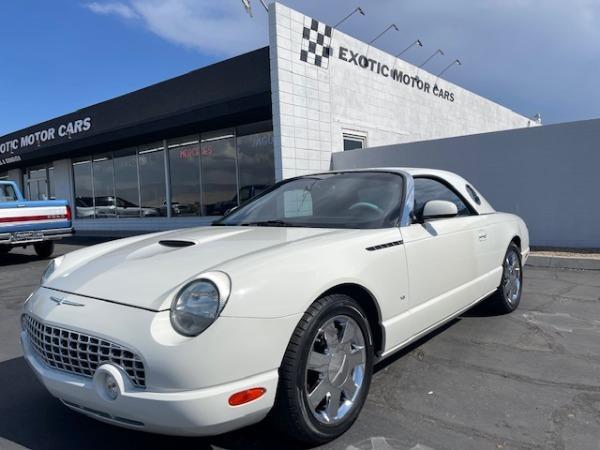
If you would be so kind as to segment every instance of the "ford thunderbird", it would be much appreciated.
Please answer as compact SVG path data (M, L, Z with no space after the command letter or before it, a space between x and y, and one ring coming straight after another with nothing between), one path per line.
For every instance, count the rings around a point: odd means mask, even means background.
M473 184L450 172L422 169L381 168L329 172L283 180L225 216L211 226L130 237L79 250L50 261L38 289L24 302L21 339L27 361L48 391L70 409L118 426L172 435L214 435L268 419L295 438L312 444L323 443L340 435L354 423L366 400L375 364L484 300L500 313L510 313L519 306L523 284L523 265L529 253L528 229L520 217L495 211Z

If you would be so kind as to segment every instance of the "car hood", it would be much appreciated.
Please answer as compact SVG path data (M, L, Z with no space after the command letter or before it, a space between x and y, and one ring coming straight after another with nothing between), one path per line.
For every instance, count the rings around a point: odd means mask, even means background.
M219 266L231 260L328 234L346 233L351 230L269 227L204 227L142 236L114 241L67 254L57 269L43 287L157 311L165 308L179 288L202 273L211 270L218 270Z

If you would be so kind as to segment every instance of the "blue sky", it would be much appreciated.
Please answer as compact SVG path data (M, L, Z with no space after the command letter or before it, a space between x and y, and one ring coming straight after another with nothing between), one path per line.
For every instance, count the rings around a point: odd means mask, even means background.
M267 43L267 19L258 0L252 0L254 19L245 14L240 0L51 0L2 0L0 4L0 55L2 62L0 73L0 135L4 134L166 79ZM394 21L401 31L389 33L376 44L387 51L396 52L416 38L422 38L426 47L406 53L406 59L418 65L439 47L445 49L446 57L435 60L428 66L433 73L457 57L465 64L448 72L445 78L528 116L541 112L544 124L600 117L600 89L598 85L600 70L600 1L594 0L415 0L285 0L286 4L332 24L359 4L367 11L366 17L355 17L343 25L342 30L367 41Z

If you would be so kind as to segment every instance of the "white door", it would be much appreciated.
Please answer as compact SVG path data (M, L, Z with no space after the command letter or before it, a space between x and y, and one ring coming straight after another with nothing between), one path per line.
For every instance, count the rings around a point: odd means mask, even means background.
M416 223L401 229L406 252L409 281L409 301L412 308L403 319L397 338L399 344L419 333L432 327L484 295L480 279L483 274L482 267L478 262L478 255L482 250L481 235L485 233L485 217L477 215L455 191L437 179L418 176L415 180L415 216L419 217L426 202L432 200L446 200L455 203L458 209L458 216Z

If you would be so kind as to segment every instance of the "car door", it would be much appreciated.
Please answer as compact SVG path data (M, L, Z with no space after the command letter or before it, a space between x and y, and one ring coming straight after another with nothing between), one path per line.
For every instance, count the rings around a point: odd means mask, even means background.
M401 229L406 252L407 263L410 286L410 319L404 321L405 335L406 339L428 329L467 306L483 295L482 288L478 283L481 267L478 263L478 255L481 251L481 243L486 230L482 228L484 221L460 195L448 184L437 177L415 177L415 196L414 211L417 218L421 214L425 203L431 200L444 200L453 202L457 206L458 216L426 221L422 223L414 223Z

